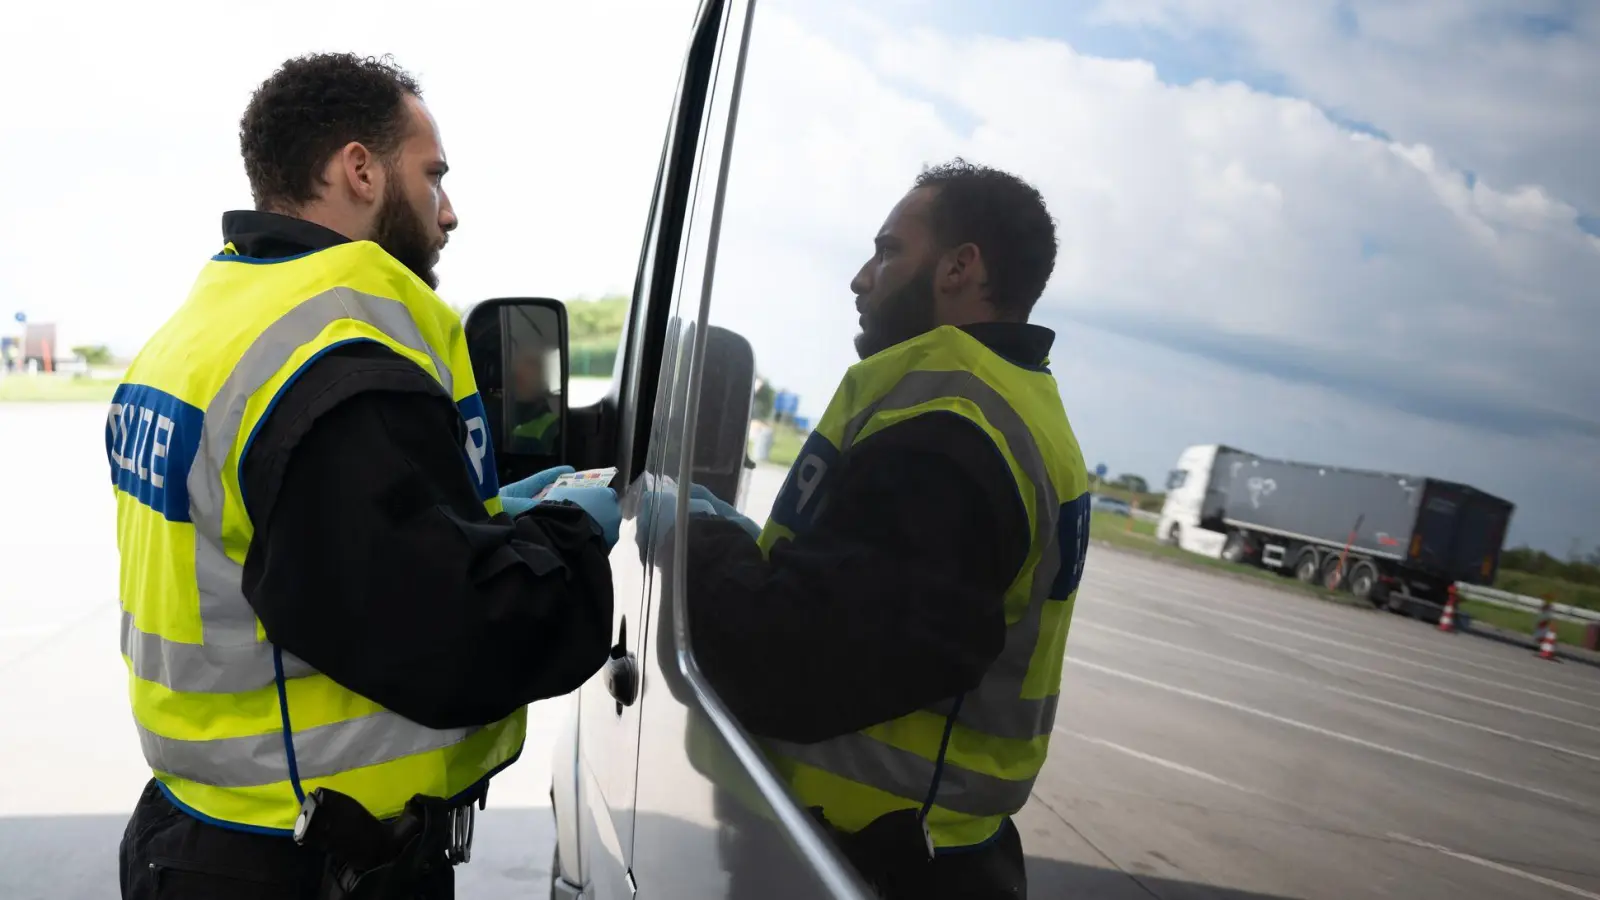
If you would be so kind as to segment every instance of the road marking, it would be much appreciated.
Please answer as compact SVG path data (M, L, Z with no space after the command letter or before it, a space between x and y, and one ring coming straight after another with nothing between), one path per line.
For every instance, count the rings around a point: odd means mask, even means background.
M1394 832L1389 832L1386 837L1415 847L1431 850L1464 861L1527 880L1589 900L1600 900L1600 895L1572 885L1509 866L1498 862L1451 849Z
M1068 656L1065 662L1127 680L1265 719L1315 734L1457 773L1586 809L1589 805L1561 794L1508 780L1360 738L1214 696Z
M1459 654L1445 653L1424 648L1408 642L1398 641L1337 625L1332 620L1319 615L1291 613L1268 607L1264 604L1234 600L1202 593L1180 584L1132 573L1120 576L1153 590L1163 590L1184 594L1197 599L1291 621L1312 621L1329 629L1376 643L1395 647L1459 664L1540 685L1587 694L1591 692L1588 687L1563 681L1556 681L1521 672L1509 671L1503 667L1476 662L1462 658ZM1273 590L1269 586L1260 590ZM1152 599L1164 599L1158 596Z
M1057 733L1120 752L1138 759L1212 783L1246 793L1266 797L1261 792L1242 786L1206 772L1169 760L1139 751L1116 743L1057 726L1054 730Z
M1453 696L1470 701L1593 731L1600 732L1600 727L1579 722L1524 707L1454 690L1437 685L1351 663L1311 651L1284 647L1275 641L1252 637L1236 632L1226 632L1229 638L1255 644L1300 658L1313 659L1329 664L1396 681L1436 693ZM1118 610L1169 621L1193 627L1199 623L1166 614L1130 606L1119 606Z
M1600 763L1600 757L1562 746L1548 743L1474 722L1379 698L1265 667L1239 661L1230 658L1089 621L1075 623L1076 627L1105 631L1130 639L1183 652L1250 671L1260 672L1276 678L1306 684L1330 692L1403 711L1436 719L1561 753Z
M1261 628L1370 655L1381 656L1401 663L1447 674L1457 679L1481 683L1498 689L1523 693L1550 701L1568 704L1600 713L1600 706L1594 706L1554 695L1544 691L1510 685L1503 682L1462 673L1451 669L1422 662L1384 651L1323 637L1303 631L1260 621L1257 617L1236 614L1208 608L1200 605L1173 601L1158 597L1150 597L1153 601L1169 603L1206 615L1212 615L1246 623ZM1404 644L1372 639L1376 643L1386 643L1409 650L1416 650ZM1211 602L1226 603L1226 601L1214 600Z
M1184 594L1204 601L1246 610L1259 614L1292 621L1312 621L1329 629L1376 643L1402 648L1418 654L1448 660L1462 665L1553 688L1581 693L1587 696L1592 693L1591 688L1569 682L1552 680L1465 659L1458 655L1429 650L1411 643L1393 640L1344 627L1321 615L1289 613L1260 604L1212 596L1177 583L1133 573L1113 577L1125 578L1153 590L1167 590ZM1563 702L1580 703L1562 698L1553 698ZM1260 590L1269 591L1274 589L1263 586ZM1588 707L1599 711L1600 707Z

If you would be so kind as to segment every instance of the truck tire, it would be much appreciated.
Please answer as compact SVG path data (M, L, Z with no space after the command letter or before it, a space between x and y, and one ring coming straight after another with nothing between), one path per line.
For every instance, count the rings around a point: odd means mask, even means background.
M1243 534L1235 531L1228 534L1221 552L1221 559L1235 564L1244 562L1247 555L1247 543Z
M1350 561L1346 560L1343 568L1341 568L1341 557L1337 554L1329 553L1320 569L1319 582L1326 590L1338 592L1345 589Z
M1375 566L1369 560L1360 560L1351 567L1346 581L1350 592L1355 596L1361 599L1371 599L1378 585L1378 574Z
M1181 542L1181 526L1176 523L1172 524L1163 538L1163 542L1169 546L1178 547Z
M1304 583L1314 583L1317 579L1320 569L1317 551L1313 548L1309 547L1303 549L1297 557L1293 570L1296 579Z

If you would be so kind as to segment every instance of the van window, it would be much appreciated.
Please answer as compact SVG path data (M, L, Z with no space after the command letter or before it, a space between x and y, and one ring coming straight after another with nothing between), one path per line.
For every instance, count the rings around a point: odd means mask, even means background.
M1185 485L1188 474L1187 470L1177 469L1169 473L1166 483L1167 490L1176 490L1181 488Z

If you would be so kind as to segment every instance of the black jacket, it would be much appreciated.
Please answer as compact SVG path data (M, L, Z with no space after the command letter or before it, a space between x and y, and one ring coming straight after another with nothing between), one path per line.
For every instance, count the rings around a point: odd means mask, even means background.
M453 401L426 372L379 344L364 341L339 347L311 363L278 399L241 464L241 479L255 532L244 567L243 591L271 640L343 686L425 726L443 728L488 724L531 702L575 690L604 663L611 643L612 589L607 550L593 521L577 506L545 503L517 518L488 516L469 477L463 455L464 425ZM224 215L224 238L246 257L279 258L333 246L347 239L310 222L265 213L234 212Z
M694 649L702 669L742 724L756 735L800 742L825 740L908 714L974 688L1003 649L1005 638L1004 594L1026 559L1031 537L1014 476L991 438L974 423L958 416L929 414L914 418L861 440L839 458L818 520L802 536L779 544L765 561L753 539L735 524L707 517L693 520L687 552L687 592ZM1040 326L994 323L965 329L1000 355L1030 369L1042 366L1055 335Z

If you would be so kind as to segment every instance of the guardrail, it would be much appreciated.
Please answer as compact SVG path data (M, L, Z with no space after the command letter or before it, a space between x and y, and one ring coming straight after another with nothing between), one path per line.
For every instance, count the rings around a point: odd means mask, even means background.
M1519 609L1537 613L1543 609L1544 601L1540 599L1475 585L1458 583L1457 588L1460 596L1504 608ZM1600 611L1560 604L1552 604L1552 612L1556 617L1585 624L1600 622Z

